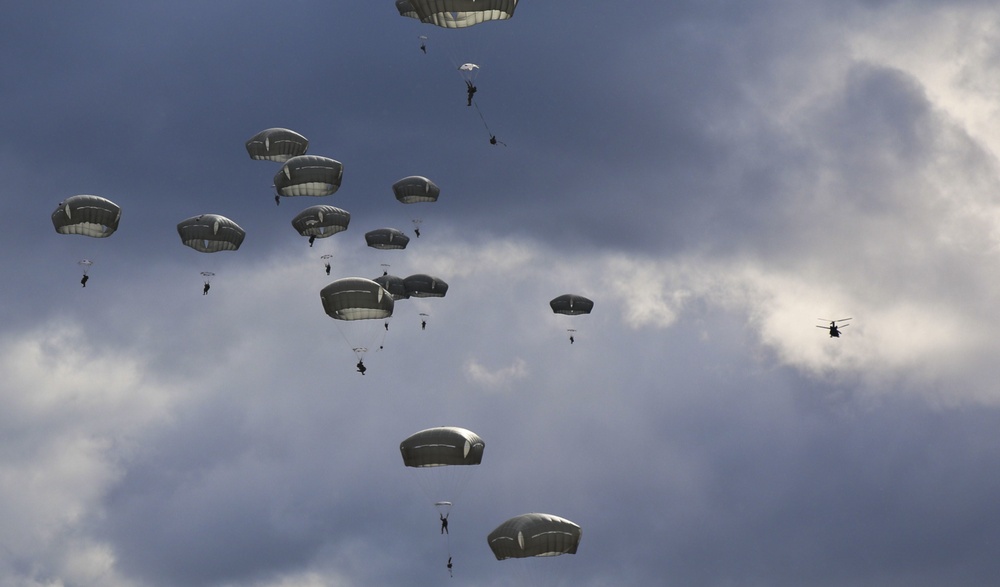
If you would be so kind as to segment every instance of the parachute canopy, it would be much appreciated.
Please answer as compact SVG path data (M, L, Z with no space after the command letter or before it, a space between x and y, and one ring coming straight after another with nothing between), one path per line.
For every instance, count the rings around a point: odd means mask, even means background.
M404 465L408 467L433 467L455 465L477 465L481 463L485 444L482 438L472 431L457 427L437 427L420 431L403 440L400 445Z
M177 225L177 229L183 244L201 252L209 253L227 250L238 250L245 237L245 231L233 221L223 216L215 214L202 214L184 220Z
M325 238L346 230L350 221L350 213L342 209L327 205L315 205L307 208L294 217L291 224L301 236L314 236L318 238Z
M307 151L309 141L303 136L291 130L282 128L269 128L258 133L246 142L246 148L251 159L284 162L295 156L304 155Z
M117 204L105 198L94 195L75 195L59 203L52 215L52 220L55 230L61 234L76 234L98 238L108 237L116 231L119 225L121 210Z
M371 319L382 319L392 316L394 304L392 296L381 286L373 280L357 277L349 277L336 280L322 289L320 293L321 299L325 312L334 319L349 321Z
M336 192L342 184L343 166L339 161L324 157L312 155L301 155L290 158L286 161L279 172L274 176L274 187L279 195L288 197L297 196L310 196L317 197L330 195Z
M488 543L497 559L555 556L565 554L575 554L581 539L582 531L580 526L566 519L557 516L541 513L529 513L511 518L501 524L488 535Z
M422 22L445 28L465 28L488 21L508 19L512 17L517 4L517 0L397 0L396 6L401 16L416 18Z
M555 298L549 302L554 313L568 315L572 315L589 314L592 310L594 305L593 301L583 296L572 294L565 294Z
M444 297L448 289L448 284L439 278L424 274L415 274L404 278L403 282L407 297Z
M397 276L386 274L378 277L373 280L384 288L392 297L395 300L403 299L407 297L406 291L403 279Z
M395 249L405 249L410 239L400 230L392 228L381 228L370 231L365 234L365 239L368 246L373 248L386 250Z
M440 188L426 177L418 176L409 176L401 179L394 183L392 187L394 193L397 200L403 203L434 202L438 199L440 192Z

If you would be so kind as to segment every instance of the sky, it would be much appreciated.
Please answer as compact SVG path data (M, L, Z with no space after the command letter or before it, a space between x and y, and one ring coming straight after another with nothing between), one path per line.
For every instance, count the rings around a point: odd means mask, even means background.
M0 338L0 587L317 587L441 585L665 585L673 587L986 586L1000 576L1000 379L997 302L1000 285L1000 12L987 0L633 1L625 11L577 3L522 1L511 19L453 32L399 16L392 2L166 2L18 3L0 21L0 165L4 174ZM398 276L427 272L450 284L445 298L399 300L381 344L364 355L368 373L357 374L349 336L323 312L318 291L340 276L377 277L385 269ZM434 500L400 459L399 441L434 425L467 427L485 439L484 457L453 502L448 536L441 536ZM343 185L334 196L273 200L272 178L281 164L249 159L244 141L270 127L290 128L310 138L309 152L343 162ZM485 536L506 519L529 511L564 516L584 529L578 553L529 561L495 560ZM98 194L122 206L121 227L107 240L55 233L49 217L60 201L75 194ZM175 224L202 213L223 214L247 230L237 252L199 253L180 244ZM289 225L295 213L320 202L351 212L349 230L309 246ZM393 199L391 183L409 174L429 177L442 189L437 203L404 205ZM366 248L365 231L395 227L414 236L403 252ZM547 301L568 292L595 300L590 316L554 316ZM469 108L458 64L478 63L476 104ZM837 340L815 326L852 317ZM83 258L94 261L86 288L79 286ZM202 295L202 270L215 272L210 295Z

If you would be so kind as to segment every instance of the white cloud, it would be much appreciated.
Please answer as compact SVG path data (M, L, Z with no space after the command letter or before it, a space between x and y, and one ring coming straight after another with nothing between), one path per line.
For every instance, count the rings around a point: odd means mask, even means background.
M34 577L58 576L72 584L126 585L115 573L112 549L86 537L85 526L99 516L104 493L121 477L123 464L136 449L143 429L167 421L173 390L147 382L141 361L123 352L93 346L84 331L73 324L53 323L16 336L9 332L0 345L0 369L6 374L0 389L5 444L0 452L0 516L5 520L0 532L0 559L16 569L18 561L32 561L22 581L32 581Z
M526 378L529 374L526 362L520 358L515 358L509 365L492 369L484 365L474 358L470 358L465 363L465 371L467 376L474 383L492 389L502 389L507 388L516 381Z

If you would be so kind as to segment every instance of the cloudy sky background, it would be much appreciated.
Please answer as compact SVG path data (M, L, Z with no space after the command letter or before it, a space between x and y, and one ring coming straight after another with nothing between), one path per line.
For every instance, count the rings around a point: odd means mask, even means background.
M784 586L992 586L1000 572L998 298L1000 254L1000 13L987 1L637 2L622 10L525 0L510 21L477 26L465 36L403 18L386 2L105 3L98 8L47 2L22 3L0 23L4 187L3 298L0 310L0 586L203 586L508 585L530 576L563 585ZM386 262L396 276L430 272L451 284L445 299L399 301L382 351L367 354L368 375L354 373L354 355L319 303L318 291L337 276L377 277ZM412 432L439 424L467 427L486 439L485 455L452 513L450 543L438 534L437 513L401 460L397 444ZM243 145L257 130L290 127L310 138L310 152L344 162L344 186L327 199L287 198L276 208L270 181L279 164L249 160ZM584 527L579 554L521 564L494 560L484 537L506 518L533 510L567 517ZM124 208L120 230L107 240L57 235L49 218L59 201L74 194L101 194ZM223 213L248 231L238 253L200 254L179 244L176 222L199 213ZM295 212L325 202L352 212L349 230L310 247L289 225ZM412 173L430 177L443 189L436 204L403 206L392 197L391 183ZM424 233L403 252L365 248L363 232L387 225L409 231L418 216ZM554 316L547 300L570 291L596 300L591 316ZM454 61L479 63L477 103L498 146L466 99ZM814 327L817 318L855 318L838 341ZM94 259L89 285L80 288L78 259ZM203 270L216 272L210 295L200 295ZM330 278L318 257L334 254ZM455 578L443 567L450 547Z

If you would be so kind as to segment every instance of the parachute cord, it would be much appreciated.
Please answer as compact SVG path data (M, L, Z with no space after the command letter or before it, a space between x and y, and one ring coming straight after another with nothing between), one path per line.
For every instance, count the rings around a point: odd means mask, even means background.
M335 321L335 325L339 333L344 340L348 347L351 348L356 358L359 362L363 362L362 355L363 351L359 351L354 346L340 327Z
M486 122L485 118L479 108L478 103L474 98L473 102L479 115L489 136L491 144L499 144L505 146L507 145L502 141L498 141Z
M388 328L384 328L379 343L378 350L382 350L383 349L385 340L387 336L388 330Z
M446 548L448 559L448 563L451 564L452 560L452 552L450 546L450 534L446 532ZM452 575L452 570L449 566L449 574Z
M489 135L492 137L493 135L489 128L489 127L478 105L478 103L474 98L473 103Z

